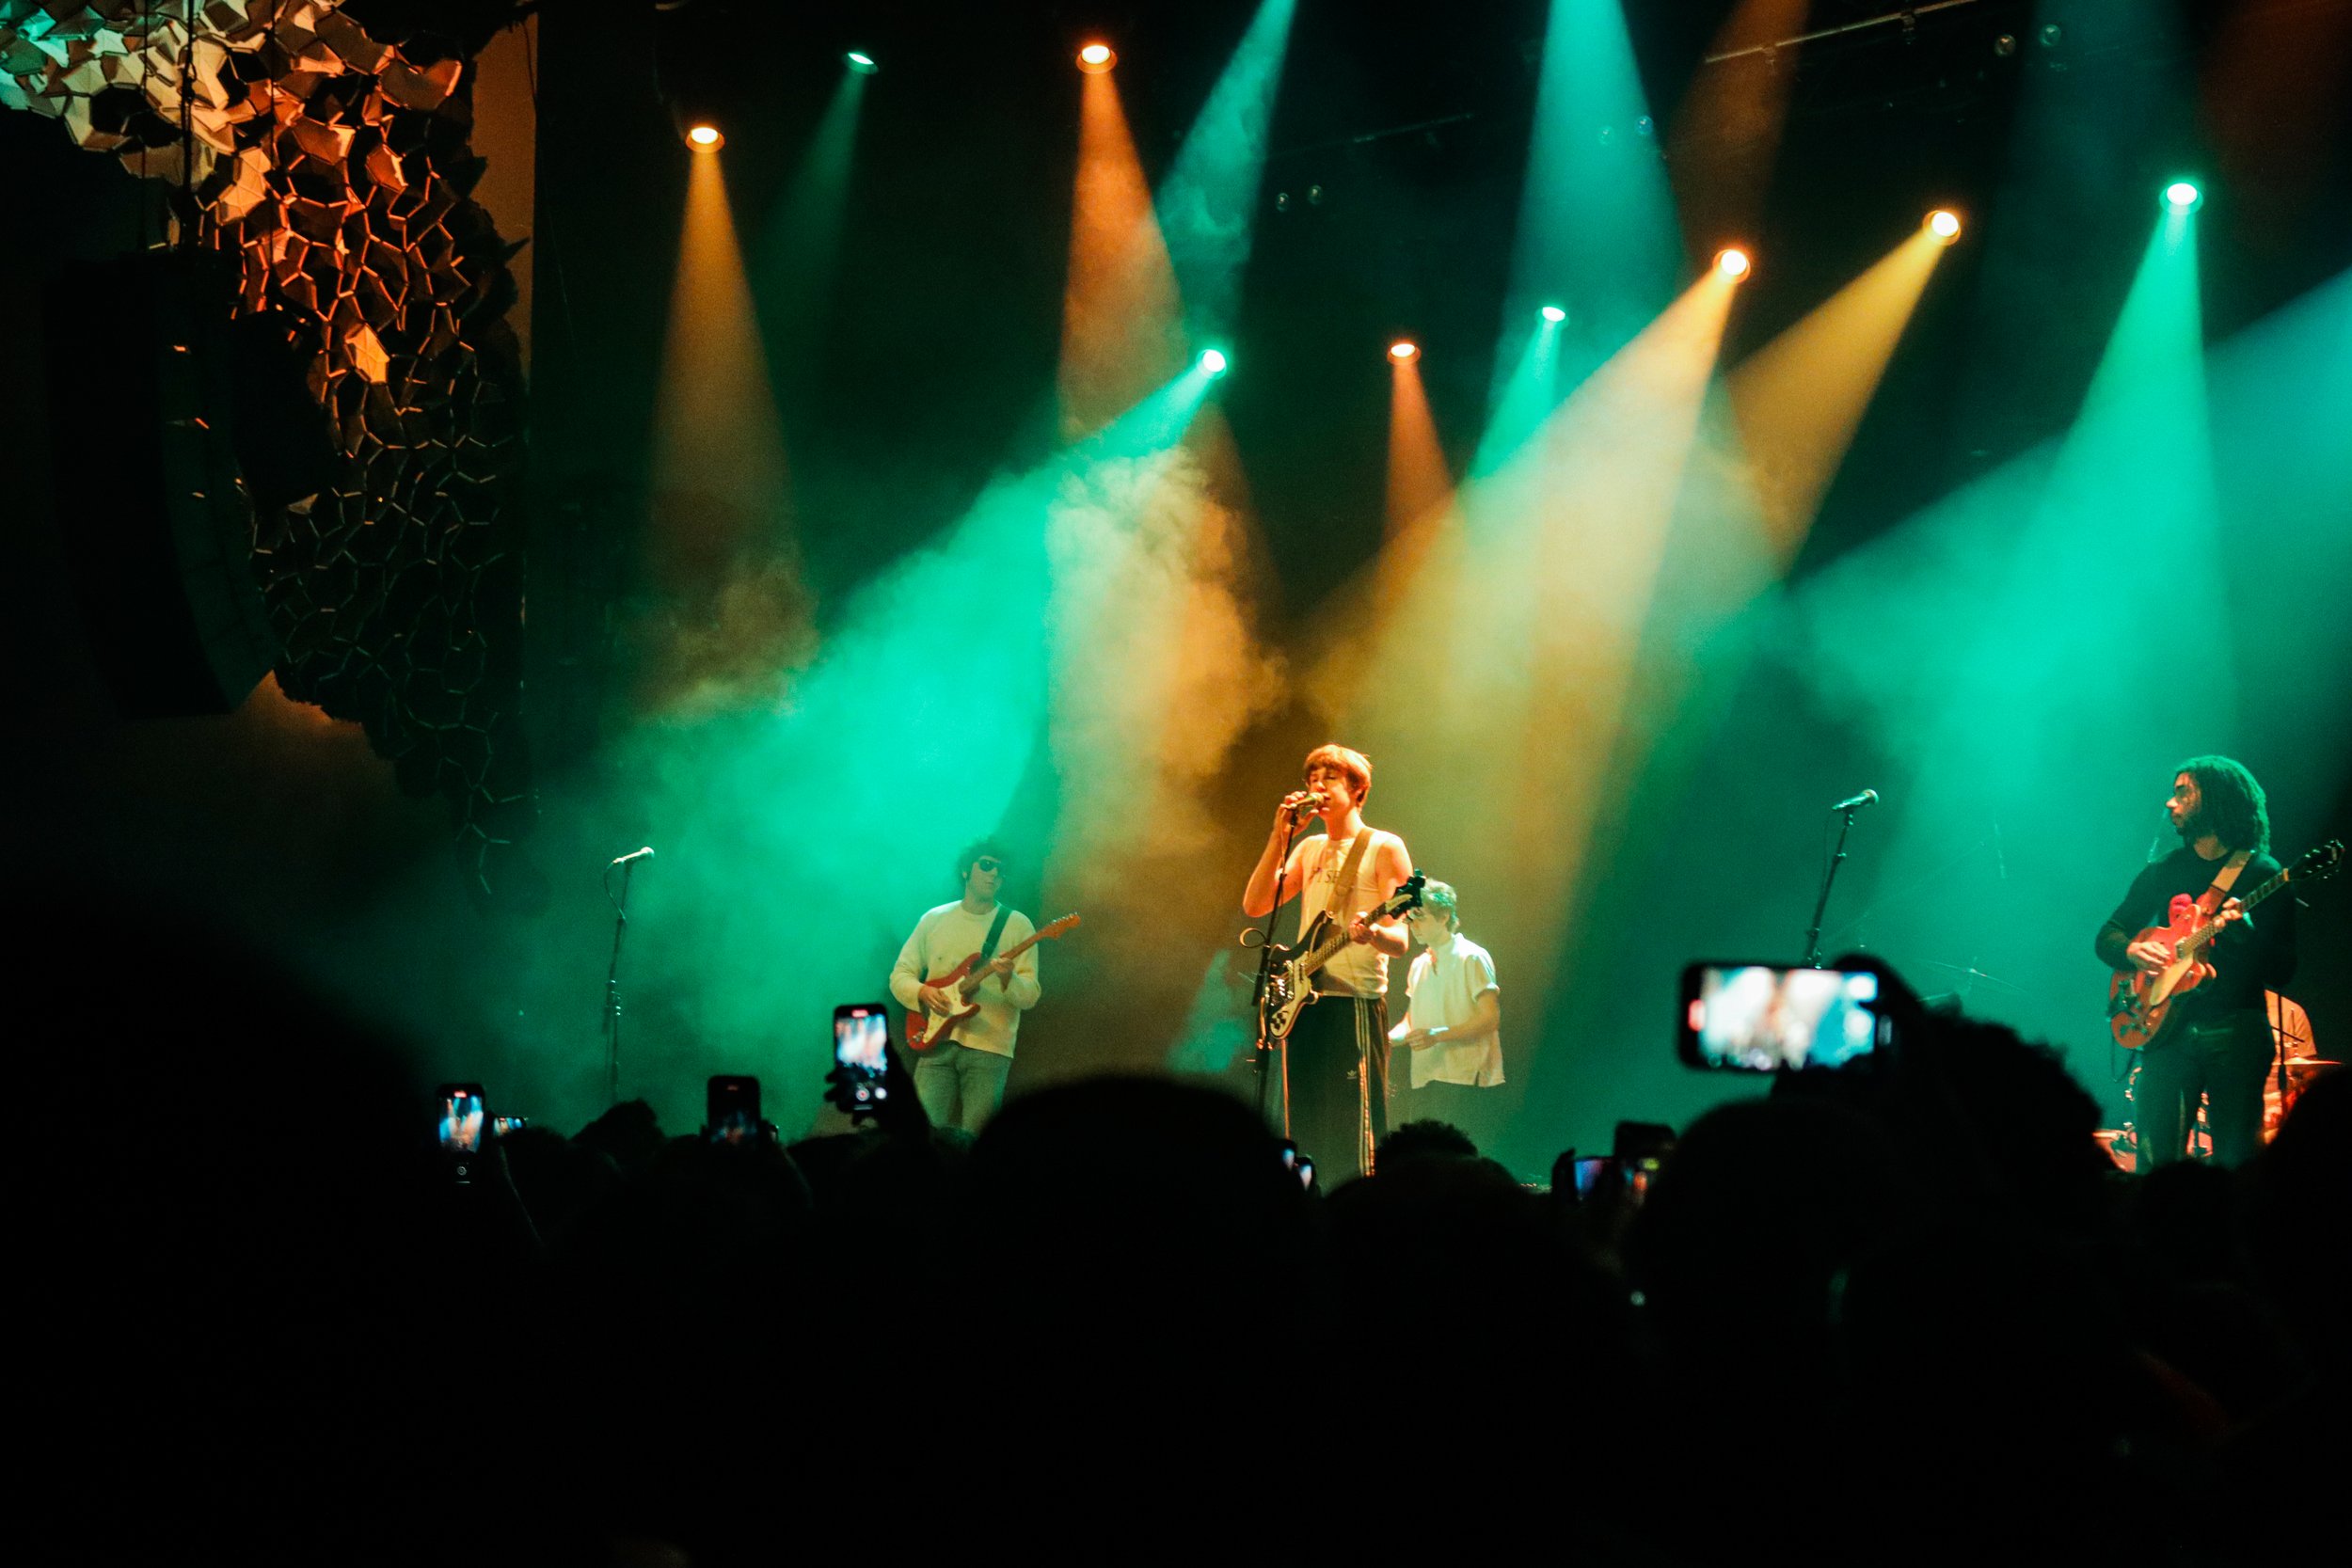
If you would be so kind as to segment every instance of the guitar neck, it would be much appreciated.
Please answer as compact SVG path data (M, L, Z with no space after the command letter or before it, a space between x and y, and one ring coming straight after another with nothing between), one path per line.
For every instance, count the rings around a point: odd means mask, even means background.
M2282 870L2249 893L2238 896L2241 908L2249 912L2265 900L2289 884L2293 878L2292 870ZM2214 939L2224 927L2217 923L2201 927L2184 942L2184 952L2193 952Z

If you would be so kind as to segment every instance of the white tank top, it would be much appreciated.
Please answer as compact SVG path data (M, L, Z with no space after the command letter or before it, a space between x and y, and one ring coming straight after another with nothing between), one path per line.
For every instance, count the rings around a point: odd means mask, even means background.
M1386 993L1388 955L1369 943L1348 943L1317 973L1313 982L1316 990L1378 998ZM1347 857L1348 842L1334 844L1327 834L1309 844L1301 862L1308 874L1300 894L1300 929L1305 929L1327 907ZM1376 866L1382 843L1395 836L1369 828L1362 830L1368 840L1345 911L1334 914L1342 922L1374 909L1379 902Z

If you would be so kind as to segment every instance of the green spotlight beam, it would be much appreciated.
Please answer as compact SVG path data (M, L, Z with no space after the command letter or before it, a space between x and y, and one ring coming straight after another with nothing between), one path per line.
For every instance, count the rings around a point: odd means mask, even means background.
M871 999L915 915L953 894L946 872L958 845L1005 821L1049 717L1057 607L1070 596L1053 539L1074 497L1093 491L1092 473L1173 449L1201 406L1211 379L1195 369L1177 376L1089 440L989 483L937 544L905 558L846 604L807 668L778 672L765 698L710 717L644 723L621 749L622 815L661 846L669 878L640 879L632 951L640 986L677 996L684 1015L667 1021L668 1047L646 1041L629 1069L639 1082L691 1079L711 1071L756 1071L771 1078L779 1109L813 1102L827 1063L825 1014L838 1001ZM803 889L803 896L745 896L757 889ZM920 787L926 803L911 810L909 790Z
M1501 385L1467 476L1473 483L1494 477L1539 429L1559 399L1559 325L1530 315L1534 326L1526 335L1516 365Z
M1569 308L1570 376L1579 378L1658 315L1674 297L1680 266L1680 242L1670 190L1618 0L1551 0L1530 150L1518 222L1501 356L1510 355L1543 304L1557 300ZM1507 384L1499 356L1497 397Z
M1253 219L1267 148L1267 137L1296 0L1264 0L1187 135L1153 202L1195 340L1231 331L1253 236Z
M855 140L869 73L845 69L803 156L761 237L755 272L774 314L773 335L788 352L773 358L778 365L814 364L813 339L837 272L853 162Z

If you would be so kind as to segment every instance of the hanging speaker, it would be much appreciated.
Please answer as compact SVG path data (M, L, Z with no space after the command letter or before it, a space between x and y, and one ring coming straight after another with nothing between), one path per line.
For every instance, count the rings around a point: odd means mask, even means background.
M325 472L326 414L304 390L295 356L270 350L271 322L239 318L235 259L215 253L158 249L73 270L51 286L46 325L56 512L94 662L124 718L224 714L242 703L276 661L278 648L250 564L255 500L239 456L240 444L255 450L269 505L296 501L309 475Z

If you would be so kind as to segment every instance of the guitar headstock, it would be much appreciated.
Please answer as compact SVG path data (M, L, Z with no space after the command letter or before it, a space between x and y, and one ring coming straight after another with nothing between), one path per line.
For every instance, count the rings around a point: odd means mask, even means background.
M2287 875L2291 880L2320 879L2332 875L2339 867L2345 849L2341 841L2329 840L2310 849L2290 867Z
M1049 940L1057 938L1081 924L1081 916L1073 911L1057 919L1038 930L1036 936L1038 940Z
M1419 907L1422 901L1422 892L1427 880L1425 873L1417 868L1384 903L1375 917L1401 915Z

